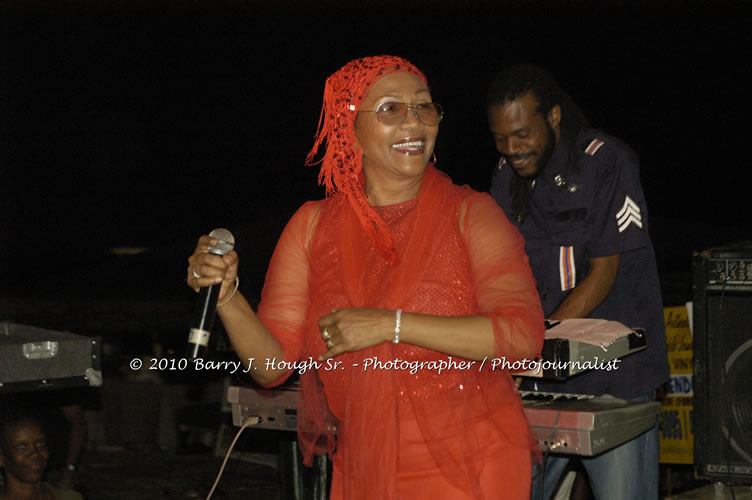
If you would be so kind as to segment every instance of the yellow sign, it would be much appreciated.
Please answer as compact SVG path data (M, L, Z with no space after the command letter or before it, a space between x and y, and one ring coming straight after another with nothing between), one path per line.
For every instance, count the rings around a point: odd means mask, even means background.
M659 441L660 442L660 463L692 464L694 440L693 413L693 341L688 319L688 313L685 306L663 308L666 331L667 351L671 378L669 392L663 403L660 422Z

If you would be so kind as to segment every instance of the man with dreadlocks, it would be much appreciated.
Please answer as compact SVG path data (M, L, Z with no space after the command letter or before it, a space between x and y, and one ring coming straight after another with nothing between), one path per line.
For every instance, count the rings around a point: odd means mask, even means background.
M654 253L648 233L647 207L639 178L638 156L619 140L591 128L586 118L547 71L529 64L506 69L496 76L488 91L488 114L490 130L501 158L492 178L491 194L523 235L546 318L555 319L595 317L618 321L632 327L645 329L648 349L624 358L616 371L593 371L560 383L525 383L525 389L598 395L607 394L630 400L653 400L656 389L668 379L668 374L662 304ZM642 499L658 497L658 449L656 428L600 456L582 459L597 499ZM551 456L545 467L544 498L549 498L569 458ZM534 471L533 498L538 498L538 483Z

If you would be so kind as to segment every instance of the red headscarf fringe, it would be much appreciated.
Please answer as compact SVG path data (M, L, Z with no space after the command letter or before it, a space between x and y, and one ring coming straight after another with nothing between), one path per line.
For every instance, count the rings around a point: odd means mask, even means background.
M355 149L358 142L355 133L355 123L358 111L371 86L382 77L390 73L405 72L415 75L427 84L424 74L408 61L399 57L385 55L357 59L348 63L326 80L323 103L313 147L306 157L306 165L321 164L318 180L320 185L325 186L327 197L342 192L357 216L364 231L373 245L389 262L394 263L397 259L389 229L370 205L364 191L361 154ZM315 162L316 155L325 141L326 147L323 157Z

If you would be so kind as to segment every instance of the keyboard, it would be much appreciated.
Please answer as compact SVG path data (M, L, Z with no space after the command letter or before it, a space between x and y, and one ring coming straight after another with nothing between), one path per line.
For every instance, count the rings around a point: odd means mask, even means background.
M584 456L595 456L635 438L655 425L661 406L658 402L632 402L606 395L597 397L590 395L526 391L520 393L528 421L539 444L544 451Z
M525 413L537 440L542 449L550 452L586 456L594 456L617 446L639 435L654 426L661 406L658 402L635 403L610 396L595 397L590 395L521 391L521 395ZM262 419L256 428L290 431L297 431L297 401L298 385L272 389L259 389L234 386L228 387L227 400L232 405L233 424L239 427L248 416L255 415Z

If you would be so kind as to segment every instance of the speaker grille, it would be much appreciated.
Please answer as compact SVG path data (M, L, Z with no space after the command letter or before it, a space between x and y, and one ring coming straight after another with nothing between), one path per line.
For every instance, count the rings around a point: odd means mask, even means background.
M752 289L745 283L729 283L730 277L721 282L709 279L708 271L717 268L720 255L716 254L708 260L702 259L695 260L695 305L694 309L695 379L695 464L699 474L710 479L731 484L752 484L752 385Z

